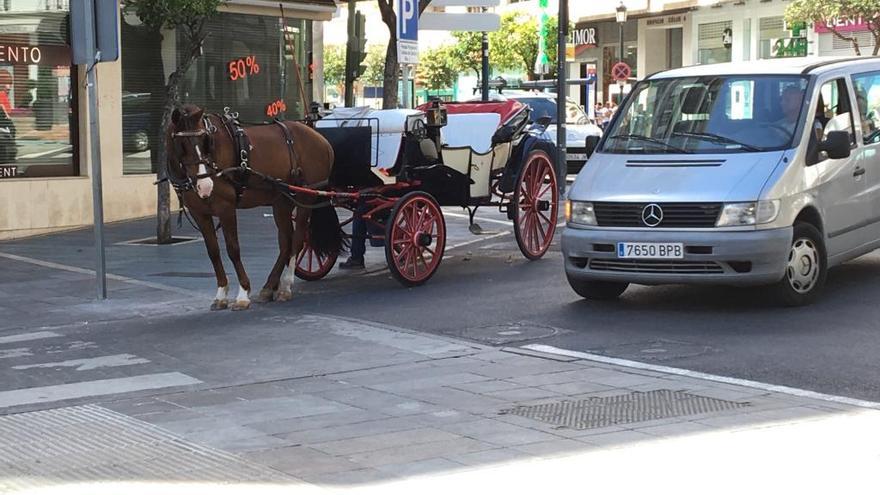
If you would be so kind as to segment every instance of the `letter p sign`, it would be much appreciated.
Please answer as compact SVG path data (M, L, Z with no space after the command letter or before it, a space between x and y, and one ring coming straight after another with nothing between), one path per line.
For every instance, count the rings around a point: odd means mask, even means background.
M398 26L398 39L403 40L417 41L418 37L418 0L397 0Z

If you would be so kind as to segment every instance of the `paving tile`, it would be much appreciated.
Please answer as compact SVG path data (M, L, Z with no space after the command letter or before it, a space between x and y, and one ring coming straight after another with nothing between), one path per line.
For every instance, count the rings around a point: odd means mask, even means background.
M468 392L484 394L483 393L520 388L522 388L522 384L497 379L487 380L450 385L451 388Z
M587 394L610 390L614 388L611 386L594 382L586 381L574 381L576 382L556 383L541 385L540 388L546 390L562 395L572 395Z
M262 465L299 477L320 474L338 473L363 469L363 466L358 465L344 458L330 455L307 447L295 446L256 451L243 454L242 457Z
M499 446L506 446L519 445L544 441L563 440L563 438L546 432L515 425L492 419L483 419L478 421L440 427L448 431L484 442Z
M278 438L266 435L254 429L238 426L223 428L197 432L185 436L188 440L235 453L270 449L276 447L287 446L286 442Z
M417 428L409 430L365 436L321 443L314 443L309 446L315 449L333 455L346 455L367 452L389 448L425 443L456 440L463 437L446 431L430 428Z
M455 462L461 463L469 466L480 467L484 467L522 461L528 459L534 458L536 456L511 448L496 448L489 450L485 450L477 452L467 453L450 456Z
M533 387L527 387L514 389L489 392L484 393L483 395L510 402L517 403L536 400L547 399L559 396L556 393L539 388Z
M715 429L707 425L688 421L669 424L644 427L634 427L633 430L638 432L661 437L680 437L711 432Z
M588 450L596 450L598 447L584 442L572 439L556 439L558 440L545 441L533 443L512 446L511 448L514 450L536 456L545 457L551 457L571 455L576 455Z
M356 485L361 486L365 484L386 481L390 478L390 474L371 468L365 468L356 470L333 473L319 473L307 474L299 476L302 480L315 484L331 486L347 486Z
M410 445L350 455L348 459L356 463L371 467L400 463L404 463L440 457L455 460L456 455L492 449L492 445L467 438L460 439Z
M616 448L625 446L640 442L651 441L657 440L657 437L649 434L630 430L622 430L620 431L591 435L586 437L582 437L582 441L595 446L606 448Z
M464 411L470 413L482 413L494 411L501 409L510 405L509 401L505 401L482 395L463 391L448 387L436 387L436 388L408 391L406 396L422 401L436 405L435 410L444 409L452 409Z
M418 429L424 426L415 416L406 416L404 417L395 417L359 422L348 424L330 425L313 429L297 431L278 435L279 437L294 443L309 445L384 434Z
M439 409L433 404L409 397L405 397L385 392L363 388L355 388L315 393L319 396L335 402L339 402L363 409L393 416L402 416L435 411Z
M470 373L452 373L422 378L411 378L401 377L395 381L375 384L370 386L370 388L395 393L405 393L409 391L444 386L452 386L485 380L484 376Z
M396 478L405 478L426 475L440 475L449 474L467 467L464 464L443 458L433 458L410 462L390 464L378 466L374 469L388 473Z
M181 406L174 404L155 398L135 398L102 403L101 406L119 413L136 417L148 414L164 413L176 410L183 409Z
M274 420L245 424L248 426L268 434L280 434L299 431L316 430L341 426L346 426L374 420L390 418L387 415L372 411L357 409L300 418L290 418L279 420Z

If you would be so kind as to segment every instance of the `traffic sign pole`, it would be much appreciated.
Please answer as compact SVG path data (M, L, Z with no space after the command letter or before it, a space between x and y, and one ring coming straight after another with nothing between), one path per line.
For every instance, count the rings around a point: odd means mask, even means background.
M558 30L557 73L557 173L560 196L564 195L566 185L567 165L567 128L566 124L567 116L566 108L567 98L567 82L566 45L568 37L568 0L559 0Z

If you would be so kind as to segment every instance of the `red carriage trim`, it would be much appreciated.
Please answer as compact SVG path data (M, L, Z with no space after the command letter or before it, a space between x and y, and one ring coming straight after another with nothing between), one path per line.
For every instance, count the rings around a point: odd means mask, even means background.
M507 122L522 111L525 107L524 103L514 100L508 100L501 102L454 102L445 104L448 114L492 113L500 114L502 124ZM426 103L417 107L418 110L425 111L428 109L431 103Z

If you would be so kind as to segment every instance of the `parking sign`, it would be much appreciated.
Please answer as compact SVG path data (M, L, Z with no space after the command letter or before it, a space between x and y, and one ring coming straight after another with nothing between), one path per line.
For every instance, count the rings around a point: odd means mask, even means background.
M419 28L418 23L419 18L418 5L418 0L396 0L398 47L398 62L402 64L418 64L418 32Z

